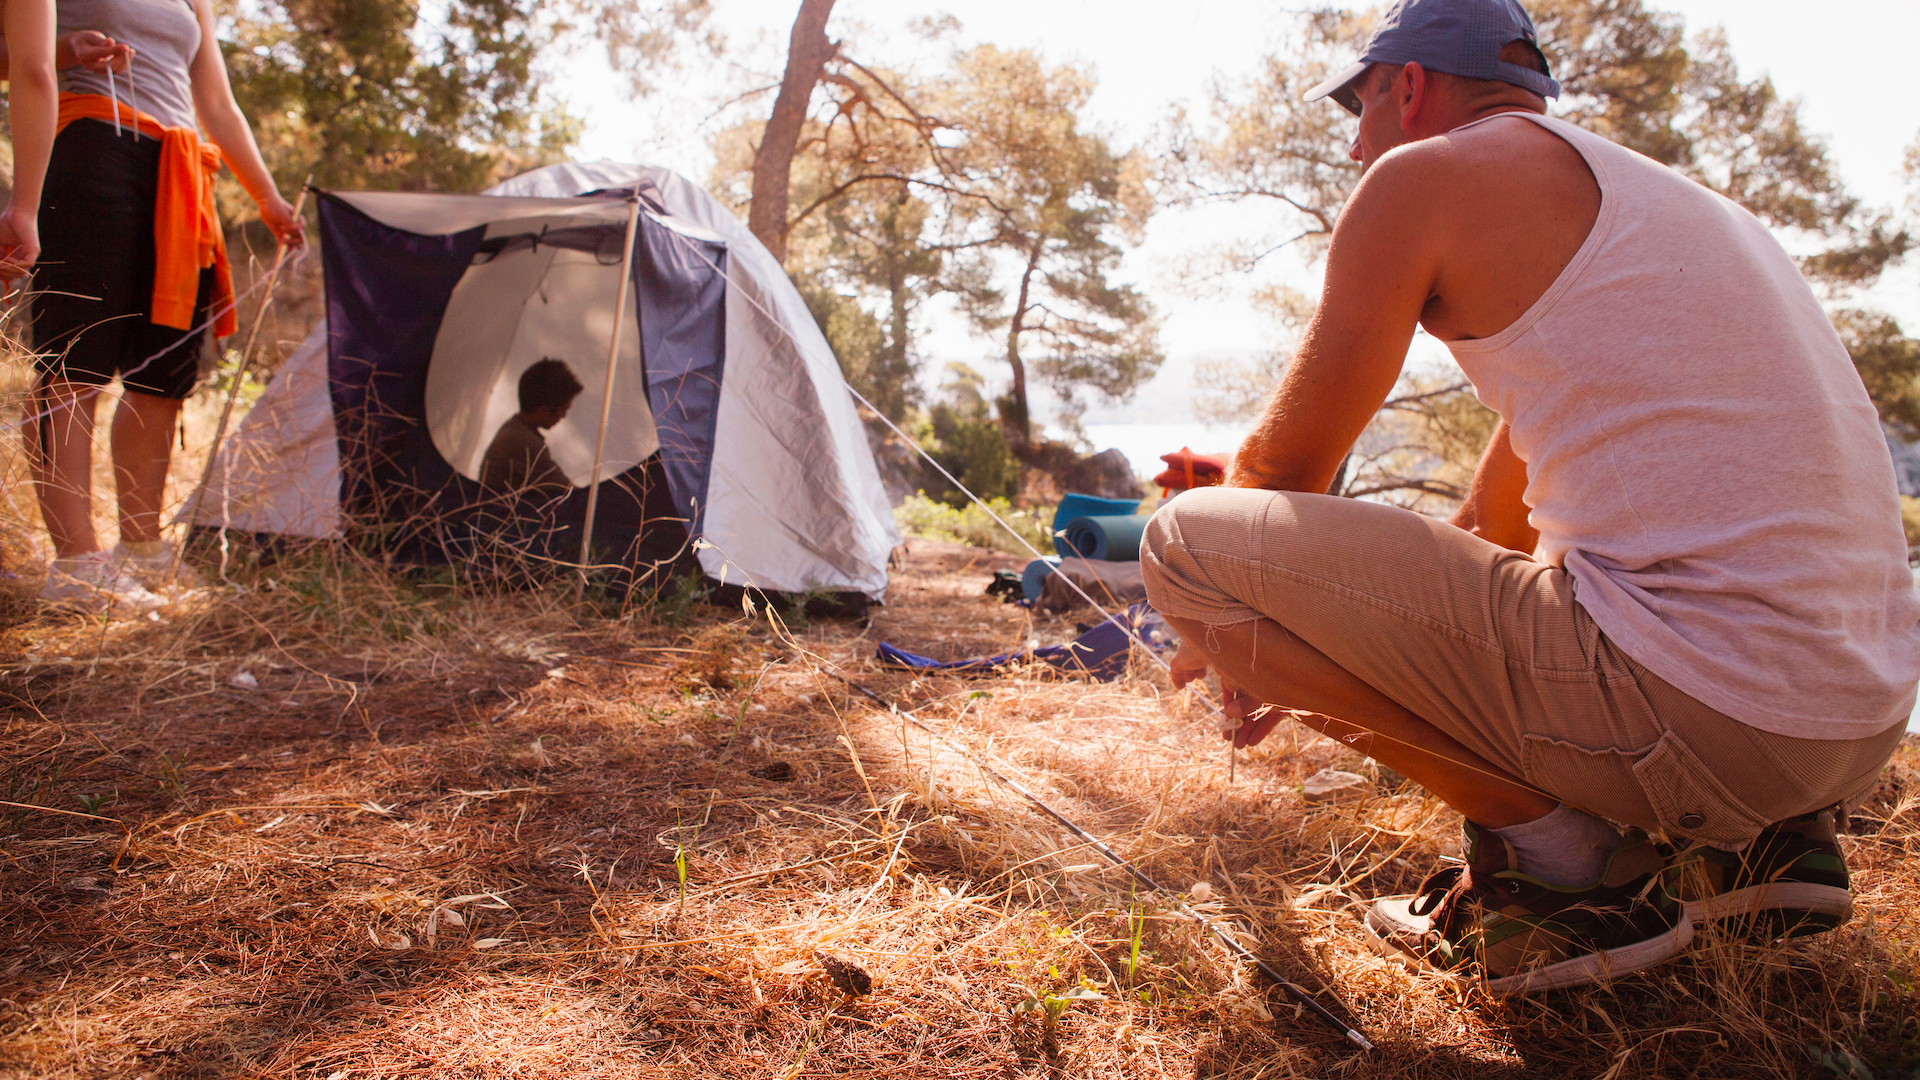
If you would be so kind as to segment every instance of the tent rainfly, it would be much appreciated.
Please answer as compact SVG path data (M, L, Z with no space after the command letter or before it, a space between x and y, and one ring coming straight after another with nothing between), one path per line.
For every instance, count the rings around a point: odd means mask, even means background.
M566 418L547 432L548 449L575 489L543 506L556 559L576 555L591 481L601 480L593 532L596 559L635 564L692 540L702 570L723 583L776 591L854 591L879 600L886 586L888 553L900 542L872 455L837 362L795 288L764 247L712 195L666 169L601 162L558 164L510 180L481 195L324 192L319 199L327 317L290 357L214 462L195 525L257 533L333 539L365 522L396 557L426 563L455 560L499 497L479 485L481 458L500 424L516 412L518 376L544 356L564 359L585 387ZM641 200L624 305L618 291L632 194ZM618 355L608 362L617 308L625 310ZM596 452L603 406L610 417L603 453Z

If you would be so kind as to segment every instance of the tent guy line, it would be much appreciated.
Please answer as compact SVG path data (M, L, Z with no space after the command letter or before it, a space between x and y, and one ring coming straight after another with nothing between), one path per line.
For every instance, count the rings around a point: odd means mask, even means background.
M846 388L851 395L875 413L893 432L901 437L958 489L985 512L1010 535L1037 557L1041 554L982 500L963 484L847 382ZM1164 671L1171 674L1171 664L1146 642L1137 628L1111 614L1070 577L1060 574L1060 579L1065 582L1107 620L1123 627L1132 641L1142 647L1141 651ZM1367 731L1338 740L1354 748L1361 736L1382 739L1509 783L1506 778L1381 732ZM1246 721L1228 718L1221 705L1203 696L1198 699L1210 712L1221 720L1223 733L1230 733ZM1229 783L1233 781L1236 756L1233 744L1229 742ZM1521 784L1516 786L1545 795L1536 788ZM1277 707L1268 704L1263 710Z
M843 375L842 385L851 396L866 407L921 457L1019 543L1037 560L1044 555L964 484L846 380ZM1118 618L1068 575L1058 576L1107 621L1123 627L1130 638L1150 660L1171 675L1171 665L1142 636L1138 628ZM1237 728L1241 722L1228 718L1219 704L1202 697L1204 706L1222 722L1223 731ZM746 295L747 300L791 339L791 335L756 298ZM1233 743L1228 741L1229 784L1235 780L1237 756ZM721 270L697 250L695 255L717 271Z
M1278 970L1207 917L1189 906L1176 892L1165 887L1116 852L1110 846L1038 797L1034 792L966 749L952 742L909 710L900 708L858 682L839 676L849 687L876 705L919 728L936 742L954 752L1031 803L1037 809L1063 826L1143 887L1174 900L1177 912L1204 926L1235 955L1254 964L1298 1004L1314 1014L1321 1022L1366 1052L1374 1049L1372 1042L1321 1005L1308 991L1284 977Z
M869 409L895 434L912 447L928 463L1037 559L1043 558L1042 553L917 443L843 377L842 384L851 396ZM1107 621L1120 621L1075 581L1063 575L1061 579ZM1164 671L1171 672L1170 664L1155 651L1136 629L1128 627L1129 637ZM745 296L769 321L775 321L773 315L752 296ZM725 273L701 252L695 251L696 255L717 272ZM783 334L787 329L775 322Z

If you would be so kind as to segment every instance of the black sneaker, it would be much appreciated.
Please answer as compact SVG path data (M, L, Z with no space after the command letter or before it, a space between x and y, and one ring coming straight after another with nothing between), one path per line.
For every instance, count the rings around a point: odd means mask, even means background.
M1664 962L1683 951L1692 938L1692 926L1682 905L1666 890L1663 872L1667 864L1643 834L1631 833L1611 855L1600 884L1583 890L1551 885L1519 872L1511 849L1499 836L1468 822L1468 864L1445 867L1429 877L1418 894L1380 899L1368 911L1365 922L1381 952L1401 959L1422 961L1449 974L1473 980L1495 997L1597 983Z
M1771 825L1741 852L1726 852L1697 842L1678 851L1670 858L1669 887L1681 897L1691 918L1699 925L1715 924L1724 931L1766 939L1801 936L1833 930L1850 919L1852 910L1849 872L1837 839L1837 809L1829 808Z

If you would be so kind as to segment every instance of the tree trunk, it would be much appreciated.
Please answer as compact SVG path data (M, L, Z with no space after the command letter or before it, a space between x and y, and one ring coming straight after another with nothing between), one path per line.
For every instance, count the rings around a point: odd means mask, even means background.
M1012 371L1012 383L1009 393L1002 401L1001 420L1012 439L1016 451L1022 450L1032 443L1032 437L1025 367L1019 352L1019 339L1024 327L1024 318L1029 308L1031 285L1044 249L1044 239L1036 239L1020 282L1020 288L1010 321L1007 345L1007 358Z
M755 156L748 224L750 230L783 265L787 255L790 170L812 93L834 48L825 34L825 25L836 0L803 0L791 34L788 62L781 87Z
M909 319L910 295L904 261L891 251L887 254L887 270L891 320L886 351L889 386L888 406L895 411L889 414L896 421L903 417L912 373L908 358L910 324Z

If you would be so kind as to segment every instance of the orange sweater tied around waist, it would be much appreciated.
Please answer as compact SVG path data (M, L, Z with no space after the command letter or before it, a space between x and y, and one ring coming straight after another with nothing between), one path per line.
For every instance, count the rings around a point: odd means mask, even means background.
M216 214L213 181L224 161L218 149L189 127L163 127L155 118L104 96L63 93L59 97L58 130L81 118L121 123L161 142L159 181L155 207L155 280L150 317L153 324L181 330L192 330L201 271L210 267L215 271L211 302L216 337L231 335L237 328L232 281L223 236Z

